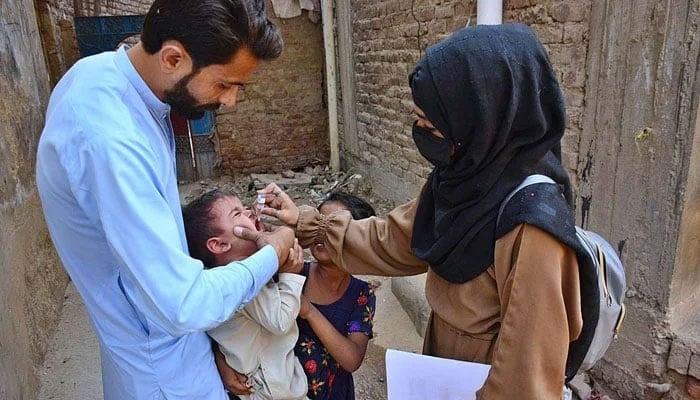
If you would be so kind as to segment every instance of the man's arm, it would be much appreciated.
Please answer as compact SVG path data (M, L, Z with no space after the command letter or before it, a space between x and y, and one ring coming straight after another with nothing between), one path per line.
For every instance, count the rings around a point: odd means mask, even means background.
M168 189L161 181L155 155L148 146L138 141L127 138L115 140L113 135L106 140L96 134L80 151L80 172L73 187L79 202L91 202L98 210L94 223L102 226L106 240L118 264L120 274L130 282L124 289L137 308L152 322L174 336L209 329L221 323L254 297L262 286L272 277L278 267L278 255L274 248L290 248L291 242L285 246L265 246L264 240L260 242L262 249L246 260L211 270L204 270L201 262L188 256L178 215L174 215L173 208L164 194Z

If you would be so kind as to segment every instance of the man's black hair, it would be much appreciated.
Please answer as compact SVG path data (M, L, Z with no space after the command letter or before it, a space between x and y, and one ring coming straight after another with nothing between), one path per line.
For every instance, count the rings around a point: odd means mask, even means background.
M228 63L239 49L246 46L259 60L269 60L277 58L283 50L283 42L278 27L267 18L264 0L155 0L145 18L141 36L141 40L147 53L154 54L160 50L166 40L175 40L181 43L192 58L195 70L211 65Z

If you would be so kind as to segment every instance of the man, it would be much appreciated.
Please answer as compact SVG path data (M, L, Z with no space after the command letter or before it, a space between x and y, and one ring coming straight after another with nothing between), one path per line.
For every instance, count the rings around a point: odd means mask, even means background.
M51 236L64 265L85 302L101 346L104 399L227 399L213 359L210 342L204 331L222 323L254 297L287 258L295 237L288 228L263 235L255 243L260 250L245 261L206 271L200 262L188 256L176 179L173 135L169 117L170 108L191 119L201 116L205 110L234 106L238 88L244 85L260 61L278 58L283 46L279 31L266 17L263 0L155 0L146 17L140 42L128 51L121 49L80 60L60 81L51 96L37 158L37 184Z

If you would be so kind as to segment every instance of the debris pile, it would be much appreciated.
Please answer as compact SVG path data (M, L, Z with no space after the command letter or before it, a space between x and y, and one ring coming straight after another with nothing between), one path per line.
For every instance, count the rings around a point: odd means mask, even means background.
M332 192L342 191L359 196L368 201L375 209L379 215L384 215L393 208L393 204L379 197L373 193L368 179L362 174L352 170L336 172L331 171L329 166L308 166L299 171L288 170L278 174L256 174L242 175L237 177L225 176L210 178L192 183L181 183L179 188L182 204L186 204L198 196L210 190L218 188L233 191L246 204L253 204L256 196L256 190L260 190L272 182L276 183L299 205L311 205L316 206Z

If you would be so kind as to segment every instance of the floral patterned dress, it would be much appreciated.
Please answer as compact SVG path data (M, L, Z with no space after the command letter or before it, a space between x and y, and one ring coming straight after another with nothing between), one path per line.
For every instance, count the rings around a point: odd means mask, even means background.
M308 397L312 400L355 400L353 375L342 368L336 360L332 358L306 320L298 317L297 321L300 332L295 352L306 372L309 386ZM348 288L340 299L330 305L314 305L340 333L346 336L353 332L361 332L372 338L372 326L376 302L373 286L369 283L356 278L352 277ZM303 274L308 277L310 265L307 261L304 266Z

